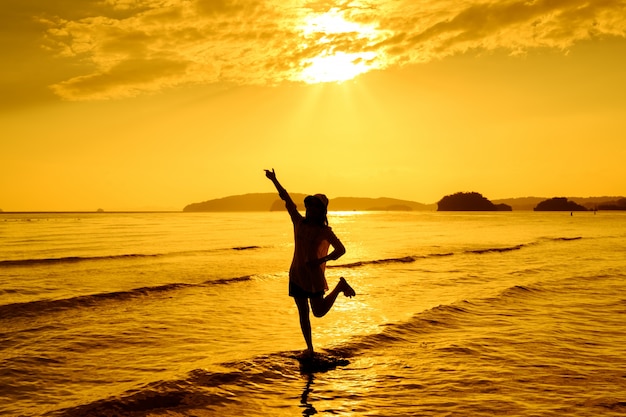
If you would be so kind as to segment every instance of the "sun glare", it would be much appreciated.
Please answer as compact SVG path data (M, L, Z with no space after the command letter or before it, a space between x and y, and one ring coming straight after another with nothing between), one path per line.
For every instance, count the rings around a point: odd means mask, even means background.
M340 82L346 81L354 78L359 75L368 71L371 69L371 62L375 57L374 52L358 53L354 53L350 54L342 52L337 52L331 55L319 56L306 61L306 66L302 71L300 75L302 80L307 83Z
M300 28L303 38L302 47L306 50L313 41L317 47L323 49L316 56L305 58L301 61L302 70L294 77L298 80L309 84L347 81L373 69L380 67L381 58L378 53L371 51L353 51L361 46L365 46L379 37L379 32L374 26L366 25L346 20L342 13L335 9L321 14L311 14L305 18L303 24ZM341 46L347 43L353 48L349 51L341 50Z
M375 28L348 21L335 9L331 9L330 11L322 14L310 15L306 18L302 30L305 36L309 36L316 33L330 34L353 33L363 36L375 34Z

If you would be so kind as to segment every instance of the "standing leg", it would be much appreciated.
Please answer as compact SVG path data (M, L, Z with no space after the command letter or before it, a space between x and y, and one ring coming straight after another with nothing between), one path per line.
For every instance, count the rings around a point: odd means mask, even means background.
M298 297L294 297L294 299L298 309L300 324L303 336L307 345L308 354L312 355L314 354L314 350L312 342L312 335L310 319L309 314L309 307L307 298Z

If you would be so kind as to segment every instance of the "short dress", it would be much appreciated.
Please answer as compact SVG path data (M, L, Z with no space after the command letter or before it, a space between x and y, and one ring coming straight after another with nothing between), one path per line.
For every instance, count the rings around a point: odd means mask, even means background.
M308 262L317 260L327 255L330 246L336 247L342 244L328 225L309 224L294 206L287 205L294 227L294 239L295 245L293 257L289 272L289 296L296 297L310 298L322 296L328 289L325 273L325 263L311 266Z

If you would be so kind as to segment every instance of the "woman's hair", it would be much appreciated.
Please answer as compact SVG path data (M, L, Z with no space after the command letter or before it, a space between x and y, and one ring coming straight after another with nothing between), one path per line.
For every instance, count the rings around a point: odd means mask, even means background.
M321 209L320 213L322 213L321 216L311 216L310 214L305 218L305 222L311 224L315 224L321 226L328 226L327 209L328 200L325 195L321 194L316 194L315 196L311 195L306 197L304 201L306 208L313 206L317 207Z

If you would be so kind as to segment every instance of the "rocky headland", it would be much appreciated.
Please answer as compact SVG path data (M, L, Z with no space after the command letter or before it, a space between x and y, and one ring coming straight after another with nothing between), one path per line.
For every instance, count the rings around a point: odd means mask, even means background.
M454 194L443 197L437 204L437 211L512 211L512 207L503 203L499 204L495 204L481 194L476 192L459 192Z
M553 197L555 198L548 199L541 202L534 208L534 211L587 211L587 208L573 201L569 200L565 197Z

